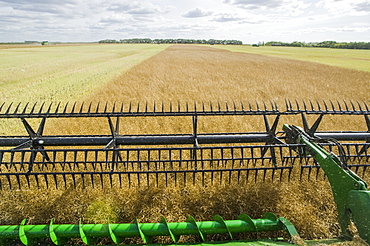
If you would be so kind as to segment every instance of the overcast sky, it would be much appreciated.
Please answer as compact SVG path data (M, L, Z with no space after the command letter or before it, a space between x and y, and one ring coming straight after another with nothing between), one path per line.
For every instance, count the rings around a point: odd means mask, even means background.
M98 41L104 39L150 38L235 39L248 43L254 43L266 41L281 41L285 42L300 41L309 42L331 40L348 42L353 41L363 41L370 42L370 0L218 0L71 0L0 0L0 42L13 42L29 40L43 40L69 42L80 41Z

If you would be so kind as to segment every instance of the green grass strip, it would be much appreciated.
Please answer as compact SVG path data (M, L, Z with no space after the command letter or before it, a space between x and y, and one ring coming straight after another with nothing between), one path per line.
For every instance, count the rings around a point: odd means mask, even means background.
M247 45L240 46L236 45L235 46L227 45L216 45L212 47L214 47L228 50L234 52L240 52L272 56L305 61L320 63L328 65L341 67L344 68L354 69L367 72L370 72L370 50L339 49L322 48L304 47L286 47L264 46L254 47Z

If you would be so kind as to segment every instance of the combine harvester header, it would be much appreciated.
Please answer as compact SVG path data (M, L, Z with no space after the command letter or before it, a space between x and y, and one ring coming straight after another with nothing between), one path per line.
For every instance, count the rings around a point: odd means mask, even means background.
M342 235L347 238L351 237L346 231L350 221L354 222L362 238L370 243L370 193L363 178L368 177L370 137L370 111L366 102L310 102L287 101L281 108L276 102L262 103L175 103L83 104L0 104L0 121L5 125L9 122L24 128L26 135L11 134L0 137L0 189L26 189L35 187L55 189L81 186L85 187L166 186L211 185L215 183L226 185L244 184L271 180L286 181L310 178L316 179L328 177L336 203ZM285 230L293 238L299 237L294 227L287 219L267 213L260 219L252 219L243 213L235 220L224 220L219 216L214 216L213 220L198 222L190 216L186 222L168 222L163 218L157 223L140 223L136 220L130 224L93 224L83 225L55 224L52 220L49 225L27 225L25 220L19 225L0 225L0 240L20 239L23 244L30 245L49 237L55 245L62 245L70 239L80 237L84 243L92 245L98 238L110 237L117 244L127 237L141 237L146 244L155 236L170 236L176 243L182 235L198 235L205 241L207 234L227 233L232 241L234 233ZM89 119L82 124L88 124L90 119L102 118L110 134L44 134L45 125L50 121L62 126L68 117L75 121L79 118ZM157 133L122 134L119 130L125 127L128 119L138 123L150 119L180 119L183 124L189 124L184 132L166 132L166 126L159 127L162 131ZM221 117L230 125L241 120L246 125L253 125L257 116L262 123L262 129L251 131L240 129L229 132L218 129L203 129L207 122ZM320 130L324 119L329 118L334 122L340 122L344 117L363 122L363 131L341 129L336 131ZM284 245L284 242L265 241L268 245ZM303 128L285 124L282 132L280 123L292 123Z

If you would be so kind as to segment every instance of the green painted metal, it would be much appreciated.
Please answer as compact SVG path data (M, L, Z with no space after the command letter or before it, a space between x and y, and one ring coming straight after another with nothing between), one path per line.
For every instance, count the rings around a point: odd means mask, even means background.
M170 244L159 244L163 246L165 245L174 246L209 246L213 245L222 246L291 246L294 244L284 241L284 239L282 238L278 238L276 239L269 239L247 240L243 240L227 241L205 242L180 243ZM158 244L145 244L145 246L158 246ZM109 246L107 245L98 245L101 246ZM93 246L99 246L97 245L90 245ZM140 246L140 244L137 244L137 246Z
M307 135L301 128L294 126L284 125L283 129L287 134L287 142L294 142L298 144L304 144L307 149L306 153L310 154L318 162L325 173L329 181L337 208L339 224L341 228L341 232L344 237L349 239L352 237L347 230L351 220L354 222L359 232L360 237L369 243L370 243L370 192L367 188L367 183L344 165L335 154L326 152L325 150L315 143L311 136Z
M370 244L370 191L362 190L353 190L349 192L348 199L349 216L351 217L355 224L358 230L360 236Z
M9 240L20 239L24 245L33 245L37 242L43 239L50 238L55 245L62 245L72 238L81 238L84 243L89 245L95 244L97 239L110 237L114 243L120 243L125 237L141 237L144 243L149 243L153 237L160 236L170 236L174 242L178 241L181 235L200 235L203 240L206 240L206 234L219 234L228 233L232 239L233 233L284 230L292 236L297 234L295 228L289 221L282 217L278 218L273 213L267 213L260 219L250 219L250 217L244 214L240 215L237 220L223 220L220 215L214 216L213 221L205 221L197 222L193 217L189 216L186 222L168 222L163 218L157 223L139 223L136 218L133 223L127 224L82 224L81 221L78 225L68 224L54 224L53 220L47 225L26 225L26 219L19 225L6 225L0 226L0 238L4 240Z

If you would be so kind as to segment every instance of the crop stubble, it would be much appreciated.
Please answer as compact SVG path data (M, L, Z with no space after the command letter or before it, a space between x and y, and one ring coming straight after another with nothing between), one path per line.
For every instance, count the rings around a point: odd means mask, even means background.
M235 219L239 213L247 213L253 218L257 218L265 212L273 212L292 221L304 239L337 237L339 229L334 211L335 207L328 184L324 181L312 182L301 181L292 183L262 182L236 186L215 185L203 187L197 185L185 187L147 187L90 189L44 190L36 189L12 192L2 191L3 198L0 204L1 224L19 223L22 218L30 218L30 223L45 223L53 217L57 223L78 223L78 218L83 218L84 223L104 223L108 217L111 222L130 222L135 216L142 222L154 222L164 215L168 221L184 221L187 215L192 215L201 220L208 220L215 214L219 214L226 219ZM276 101L282 105L285 98L312 100L368 100L367 91L369 87L370 73L328 66L314 63L250 54L235 53L202 46L174 45L129 70L103 88L98 89L84 101L115 101L119 102L140 101L165 101L214 102L218 101L239 102L270 100ZM144 119L124 119L121 128L123 133L132 134L144 131L148 133L159 133L164 128L170 133L191 132L191 124L184 119L173 118L169 119L146 118ZM244 131L239 129L260 130L262 119L258 117L247 118L237 117L217 117L199 122L199 132L226 131ZM93 123L81 120L68 122L68 127L63 128L52 126L45 131L53 133L109 134L107 122L99 119ZM324 128L343 127L350 123L353 128L363 128L363 119L357 123L344 119L339 124L328 117ZM282 123L295 123L297 119L290 117L281 119Z

